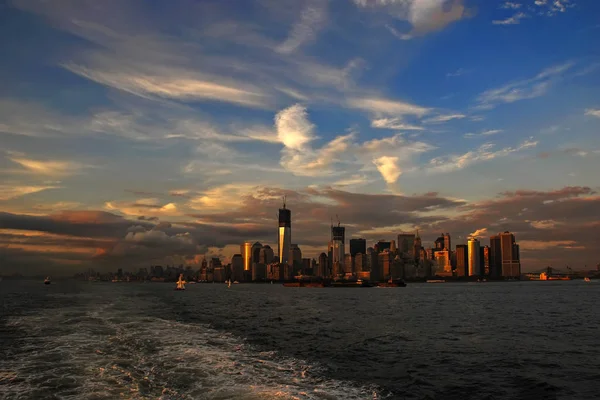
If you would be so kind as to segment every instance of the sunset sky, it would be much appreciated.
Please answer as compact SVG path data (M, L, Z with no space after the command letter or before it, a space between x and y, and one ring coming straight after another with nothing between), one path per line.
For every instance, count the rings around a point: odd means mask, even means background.
M132 269L153 264L198 264L205 254L231 256L246 239L277 247L277 210L284 194L292 214L292 242L300 245L304 256L315 257L326 249L331 221L337 214L349 237L363 237L372 242L419 229L426 248L442 232L451 232L455 246L475 234L487 245L490 235L509 229L520 243L523 271L549 266L594 269L600 256L600 1L592 0L296 0L58 1L8 0L0 6L0 272L71 274L92 267L98 270Z

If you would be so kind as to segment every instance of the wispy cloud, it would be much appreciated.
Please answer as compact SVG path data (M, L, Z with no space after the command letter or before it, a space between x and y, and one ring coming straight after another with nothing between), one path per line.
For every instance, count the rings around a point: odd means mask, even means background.
M508 18L501 20L494 20L493 19L492 24L497 25L512 25L519 24L521 20L527 17L526 13L520 12L519 12Z
M14 185L6 184L0 184L0 200L4 201L20 197L29 194L40 192L45 190L59 188L58 186L27 186L15 184Z
M586 109L585 111L585 115L589 116L593 116L599 118L600 118L600 109Z
M530 99L544 95L556 82L560 80L563 74L575 65L571 61L563 64L557 65L546 69L542 71L534 77L529 79L513 82L499 88L487 90L478 96L479 105L475 108L482 109L490 109L501 103L510 103L526 99Z
M371 121L371 127L383 129L398 130L423 130L424 128L420 126L408 124L403 122L401 118L378 118L380 119L375 119Z
M354 3L361 8L370 8L383 10L395 19L407 21L411 24L412 28L409 32L403 33L388 25L388 29L396 36L401 39L406 40L432 32L438 31L450 24L470 16L470 12L464 7L462 0L431 0L427 1L415 0L354 0Z
M423 123L429 124L433 124L447 122L456 119L461 119L466 118L466 115L462 114L449 114L447 115L440 115L430 118L423 120Z
M299 20L294 24L287 39L276 48L277 51L284 54L289 54L293 52L301 46L315 40L318 30L322 28L326 23L327 9L328 1L314 0L310 0L300 14Z
M463 169L473 164L498 158L507 156L513 153L532 148L537 146L538 142L530 139L522 143L516 147L508 147L494 151L495 144L489 143L484 144L475 150L470 151L461 155L453 155L435 158L431 160L427 170L431 172L449 172Z
M347 103L349 107L362 110L367 111L379 116L391 116L414 115L420 117L430 112L431 109L400 101L392 100L384 98L368 97L362 98L357 97L348 99Z
M8 158L27 170L26 171L36 175L41 175L58 177L70 175L74 174L80 171L84 166L78 163L68 161L38 160L31 159L20 156L12 156Z
M522 4L518 3L516 3L509 1L505 1L500 7L500 8L505 9L518 9L522 7Z
M501 132L503 132L503 130L488 130L478 133L467 133L463 135L463 137L468 138L482 137L489 136L497 134Z
M448 77L456 77L461 76L469 72L469 71L463 68L458 68L458 69L452 72L449 72L445 75Z

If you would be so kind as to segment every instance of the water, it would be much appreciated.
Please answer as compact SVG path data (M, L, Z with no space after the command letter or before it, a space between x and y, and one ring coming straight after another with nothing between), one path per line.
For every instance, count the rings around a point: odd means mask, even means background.
M0 282L0 399L350 399L575 399L598 398L600 377L599 332L600 283L585 283L580 281L466 284L410 284L405 288L285 288L279 285L241 285L206 284L188 285L185 292L173 291L174 284L57 282L45 287L40 281Z

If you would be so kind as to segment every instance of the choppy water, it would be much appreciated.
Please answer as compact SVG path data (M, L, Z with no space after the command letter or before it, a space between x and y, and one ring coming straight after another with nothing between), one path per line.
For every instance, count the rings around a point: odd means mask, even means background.
M600 363L600 284L579 282L539 282L467 284L412 284L405 288L329 288L325 289L285 288L279 285L233 285L230 290L221 284L190 284L185 292L174 291L172 284L57 282L47 287L39 282L0 281L0 399L62 398L67 399L338 399L422 398L437 399L573 399L600 398Z

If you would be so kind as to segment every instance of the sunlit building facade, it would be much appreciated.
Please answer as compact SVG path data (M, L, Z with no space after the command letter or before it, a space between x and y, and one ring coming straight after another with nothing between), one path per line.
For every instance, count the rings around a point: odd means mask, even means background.
M470 238L468 241L468 276L481 276L480 265L480 241L476 238Z
M290 262L291 236L291 210L287 209L285 201L284 199L283 207L279 209L278 219L279 221L278 244L278 251L279 263L286 264Z

